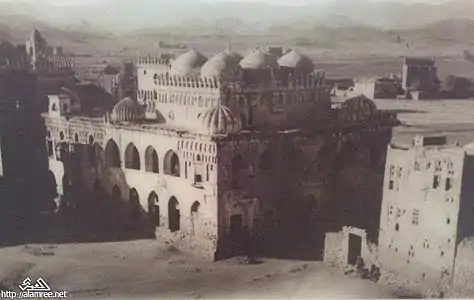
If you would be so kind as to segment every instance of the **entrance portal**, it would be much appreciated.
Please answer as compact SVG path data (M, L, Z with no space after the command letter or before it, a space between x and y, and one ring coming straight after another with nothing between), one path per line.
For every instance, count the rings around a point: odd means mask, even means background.
M169 201L168 206L168 210L169 228L171 232L175 232L179 230L180 230L180 211L178 206L179 204L176 198L172 197Z
M362 249L362 239L360 236L353 234L349 234L348 256L348 261L347 261L349 265L356 265L358 257L362 256L361 255Z

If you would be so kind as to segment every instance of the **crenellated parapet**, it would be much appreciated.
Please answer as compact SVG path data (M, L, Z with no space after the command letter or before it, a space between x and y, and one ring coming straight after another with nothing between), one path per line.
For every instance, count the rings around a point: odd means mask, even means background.
M168 58L149 56L145 56L147 57L139 57L137 63L138 66L157 65L155 66L164 66L168 67L171 63L172 61L172 57Z
M301 74L296 76L289 74L286 84L279 82L277 84L278 87L287 87L293 89L301 89L316 88L320 87L324 85L325 76L325 72L321 70L322 71L317 71L307 74Z
M156 85L169 87L186 88L209 89L220 89L221 85L220 81L216 78L209 79L205 78L186 77L167 74L154 74L154 82Z

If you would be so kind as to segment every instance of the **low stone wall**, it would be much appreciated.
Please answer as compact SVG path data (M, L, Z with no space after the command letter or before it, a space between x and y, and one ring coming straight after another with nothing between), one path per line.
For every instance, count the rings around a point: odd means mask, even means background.
M468 298L474 297L474 239L465 239L458 245L457 249L457 253L455 261L454 274L454 280L452 292L453 296L458 297L463 297Z
M327 233L325 239L324 260L327 264L339 267L345 267L348 261L349 247L349 238L350 234L361 236L362 243L361 256L367 268L369 268L373 264L378 265L377 261L378 255L377 246L368 242L366 236L367 236L365 231L360 229L349 227L344 227L342 231L337 233Z

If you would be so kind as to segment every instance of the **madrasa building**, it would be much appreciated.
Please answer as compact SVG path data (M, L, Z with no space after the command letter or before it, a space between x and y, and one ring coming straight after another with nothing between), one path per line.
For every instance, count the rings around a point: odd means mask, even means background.
M245 233L283 239L283 231L289 237L310 236L316 229L356 222L358 227L379 227L367 221L365 206L373 203L363 197L375 195L376 186L368 187L366 196L352 193L355 187L373 174L383 174L387 145L390 141L392 128L398 122L395 115L378 110L372 101L362 96L349 99L338 108L332 108L329 92L324 83L324 71L316 71L311 59L298 52L275 48L268 50L256 49L244 57L230 50L218 54L209 59L194 48L178 57L143 57L137 61L137 100L126 98L112 106L83 107L79 98L68 90L49 96L49 110L44 116L47 129L46 144L50 158L49 165L56 181L58 192L66 203L76 204L100 200L105 197L116 204L128 207L122 215L124 222L135 222L140 214L156 232L174 236L177 244L184 237L200 241L199 246L215 260L238 252L241 238Z

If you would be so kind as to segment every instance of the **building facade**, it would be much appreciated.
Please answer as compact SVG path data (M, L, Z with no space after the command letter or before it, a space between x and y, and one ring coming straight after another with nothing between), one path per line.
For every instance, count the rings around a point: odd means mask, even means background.
M473 211L472 196L473 160L471 151L457 145L446 145L446 137L427 137L417 136L410 147L389 146L386 166L379 238L379 261L383 269L390 270L423 286L443 290L453 285L456 277L465 279L467 275L458 273L464 266L455 267L460 243L473 236L474 230L472 216ZM472 268L471 273L468 278L472 279Z
M45 114L50 170L54 173L59 193L70 201L83 201L99 193L104 193L143 212L155 227L201 240L215 260L239 252L244 235L255 234L268 237L277 226L286 228L288 236L294 237L318 224L328 223L326 211L341 209L339 205L329 204L333 191L338 182L354 188L361 182L351 182L351 177L368 169L383 169L386 145L390 139L392 127L397 124L396 116L378 110L372 101L364 97L349 99L339 110L332 110L329 93L324 83L324 72L316 71L309 57L294 51L279 55L261 50L254 51L245 57L229 50L208 59L196 50L191 50L177 58L141 58L137 67L138 85L137 100L125 98L108 111L100 108L85 112L74 96L63 94L49 96L49 112ZM354 196L352 210L361 210ZM288 231L296 221L301 225L292 232ZM346 196L335 195L341 199L347 200Z

